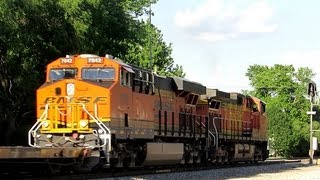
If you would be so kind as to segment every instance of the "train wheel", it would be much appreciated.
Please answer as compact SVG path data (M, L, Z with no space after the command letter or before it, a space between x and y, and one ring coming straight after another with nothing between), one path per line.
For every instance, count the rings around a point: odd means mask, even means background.
M79 165L76 169L77 171L86 173L89 172L96 172L102 168L104 164L102 160L101 161L100 152L99 150L95 150L93 151L92 151L90 156L83 158L79 164Z

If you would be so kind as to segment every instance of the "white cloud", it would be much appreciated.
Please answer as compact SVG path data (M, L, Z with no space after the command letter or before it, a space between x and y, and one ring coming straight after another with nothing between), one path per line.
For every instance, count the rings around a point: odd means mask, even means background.
M177 12L175 19L175 22L178 27L185 28L190 28L198 26L202 23L207 20L208 16L209 17L215 16L219 14L222 7L221 6L222 4L220 0L210 0L208 1L194 9L187 9L182 12Z
M199 33L198 39L205 41L213 42L226 40L228 39L237 37L237 34L235 33L213 33L205 32L200 34Z
M274 12L272 8L267 3L265 0L258 0L245 8L241 9L234 4L227 4L226 1L220 0L207 0L202 4L192 9L187 9L177 13L175 19L175 24L179 30L185 33L189 36L198 39L209 42L214 42L237 38L243 35L247 35L271 32L275 32L278 27L277 24L270 23Z
M277 29L277 25L275 24L267 24L268 20L272 18L273 12L272 8L268 6L268 4L264 1L260 1L253 4L246 9L241 12L239 18L239 20L236 25L239 31L239 32L258 33L269 32L273 32Z

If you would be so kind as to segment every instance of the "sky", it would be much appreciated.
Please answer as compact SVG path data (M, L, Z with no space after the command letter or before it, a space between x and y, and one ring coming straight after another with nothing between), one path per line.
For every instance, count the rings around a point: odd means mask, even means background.
M293 64L295 68L302 67L310 67L316 74L313 81L320 82L320 0L310 0L306 1L300 0L159 0L156 4L152 5L152 10L155 14L152 18L152 23L161 30L167 43L172 43L173 50L172 55L175 63L181 65L186 73L186 78L192 81L200 82L207 87L229 92L241 92L241 90L251 89L248 78L245 75L250 65L258 64L272 66L275 64Z

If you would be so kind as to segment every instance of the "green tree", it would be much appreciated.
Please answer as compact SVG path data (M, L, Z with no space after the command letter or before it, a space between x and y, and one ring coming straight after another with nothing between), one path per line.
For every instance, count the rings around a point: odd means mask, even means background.
M77 43L77 51L102 55L110 54L119 58L128 63L151 69L150 65L158 67L160 74L164 75L185 77L185 74L181 66L175 65L171 56L172 52L171 44L164 42L162 33L152 24L150 24L149 20L145 21L140 16L150 13L149 10L150 3L156 3L156 0L143 0L137 1L121 0L110 0L106 1L102 0L78 0L70 3L70 0L60 0L59 3L65 10L65 16L68 22L76 29ZM152 58L150 59L150 50Z
M0 106L0 136L6 138L0 138L0 145L25 142L26 132L21 130L21 136L14 135L23 125L25 131L35 120L35 89L43 83L45 74L44 72L46 64L59 57L69 54L92 53L100 55L110 54L135 64L143 64L146 60L139 56L135 57L135 54L143 54L145 51L133 51L139 44L144 50L149 43L143 43L149 39L148 25L141 20L141 16L145 15L148 10L151 3L156 3L156 0L136 0L134 1L128 0L28 0L24 1L18 0L1 0L0 5ZM154 27L154 40L159 41L155 43L154 59L159 68L168 74L172 71L182 75L184 74L181 66L173 67L173 61L171 57L171 45L166 44L162 38L161 32Z
M254 65L249 67L247 73L246 73L254 90L249 93L262 99L267 102L267 107L269 123L268 131L271 142L271 146L279 155L288 156L292 156L307 155L308 151L308 141L309 136L308 129L308 121L309 119L306 113L309 109L310 105L305 96L307 84L314 75L309 68L300 68L296 71L292 65L278 65L270 66Z
M142 27L138 34L142 37L137 41L128 43L130 47L129 49L129 53L123 57L129 63L140 66L146 68L153 69L154 67L157 68L157 72L162 75L184 77L185 75L182 66L175 65L172 57L171 58L172 48L172 44L166 44L163 39L163 35L162 35L160 30L159 30L154 26L149 23L142 20L140 23Z
M26 132L22 132L24 136L17 136L12 134L17 132L17 128L21 126L35 121L34 105L35 103L35 90L44 79L43 73L46 63L64 53L72 49L72 35L67 34L72 30L66 31L70 25L64 19L63 12L61 15L62 8L59 8L53 0L44 2L40 1L31 1L8 0L1 1L0 12L0 24L2 33L0 34L1 58L0 68L1 86L0 90L1 98L0 114L1 132L0 130L1 137L0 144L8 144L25 142ZM23 127L27 129L28 125Z

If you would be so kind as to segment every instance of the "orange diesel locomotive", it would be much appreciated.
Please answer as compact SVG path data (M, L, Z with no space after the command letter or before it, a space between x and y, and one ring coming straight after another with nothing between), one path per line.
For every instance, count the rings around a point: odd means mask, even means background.
M265 104L259 99L237 93L229 93L207 88L201 84L176 77L166 77L160 76L148 70L126 64L108 55L104 57L88 54L62 57L50 63L47 67L46 81L37 91L37 121L29 132L29 145L35 147L81 147L90 150L90 166L103 165L107 167L123 167L196 163L219 163L237 161L257 161L264 160L268 157L267 144L267 120L265 114Z

